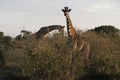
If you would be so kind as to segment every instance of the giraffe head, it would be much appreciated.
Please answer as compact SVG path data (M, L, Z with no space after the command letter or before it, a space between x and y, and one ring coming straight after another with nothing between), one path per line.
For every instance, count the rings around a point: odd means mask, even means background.
M65 26L61 26L57 29L60 31L58 32L63 31Z
M69 7L63 7L65 8L61 10L64 12L64 16L68 15L71 10L72 9L67 8Z

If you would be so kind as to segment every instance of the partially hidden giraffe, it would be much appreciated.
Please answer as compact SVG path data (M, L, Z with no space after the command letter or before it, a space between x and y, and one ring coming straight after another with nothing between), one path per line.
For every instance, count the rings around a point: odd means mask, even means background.
M49 25L51 26L47 26L40 28L40 30L35 33L36 39L38 40L45 36L46 34L54 30L58 30L63 36L64 28L64 26L60 25Z
M58 30L61 36L63 36L64 30L64 26L60 25L48 25L50 26L46 26L39 28L41 29L36 32L37 33L32 34L30 38L29 39L29 43L30 47L29 45L31 51L29 51L33 53L31 54L32 56L34 52L35 53L43 47L39 47L38 43L35 42L39 42L39 40L43 39L45 35L54 30ZM33 45L35 46L30 46Z
M32 34L32 32L24 30L21 30L21 33L23 33L23 38L24 38L31 42L36 42L34 41L39 40L43 38L44 36L45 38L45 35L54 30L58 30L63 37L64 30L64 26L60 25L48 25L50 26L46 26L39 28L41 29L36 32ZM20 34L20 36L21 36L21 35Z
M89 57L89 44L87 40L88 39L86 39L82 37L78 34L73 26L72 22L70 18L69 13L69 12L72 10L67 7L63 7L65 8L61 10L63 11L65 18L66 16L67 29L68 37L67 44L69 48L75 50L79 50L79 51L83 50L85 56L87 61L88 61ZM73 68L74 64L74 60L76 55L76 53L71 53L71 57L70 61L71 59L70 64L71 68L70 66L70 71L68 73L69 77L71 74L71 77L74 73L73 69L74 67Z

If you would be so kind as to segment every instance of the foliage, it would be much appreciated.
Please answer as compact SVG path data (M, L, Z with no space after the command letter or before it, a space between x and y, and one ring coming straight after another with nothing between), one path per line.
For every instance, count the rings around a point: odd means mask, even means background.
M22 40L22 35L20 35L22 34L18 35L14 38L17 40Z
M0 73L0 80L7 80L2 78L3 75L8 76L9 74L9 72L12 76L12 80L21 80L22 77L22 80L70 80L67 78L72 77L74 78L71 80L119 80L120 74L120 50L119 52L120 46L120 36L118 36L113 38L111 37L113 36L106 33L104 33L108 35L105 35L96 33L95 31L90 30L86 32L85 32L82 34L81 35L87 38L90 44L90 52L89 65L86 65L86 60L85 56L83 56L82 51L72 50L67 47L66 44L67 37L66 36L62 36L58 34L53 34L53 36L51 37L41 39L37 41L32 42L25 40L18 40L12 41L8 39L4 39L6 43L11 42L14 46L12 47L8 46L8 50L4 50L4 55L5 61L7 68L5 67L3 68L6 68L5 72ZM74 53L75 55L73 60L73 64L70 64L71 53ZM69 74L70 68L73 72L72 75ZM107 32L107 30L100 29L104 32ZM114 30L112 27L111 30ZM10 75L8 78L10 79Z
M0 32L0 43L3 41L4 33L2 32Z
M4 36L3 41L3 43L8 44L10 44L12 40L13 39L9 36Z
M98 36L98 33L92 31L89 31L83 35L86 36L89 40L90 44L93 44L90 47L90 64L87 70L88 70L87 73L90 73L86 75L88 76L83 79L87 79L85 78L89 79L88 78L91 80L112 80L116 79L114 80L119 80L120 74L120 59L119 61L120 55L119 56L120 52L119 53L120 45L120 41L119 43L120 38L119 36L115 37L114 38L109 35L104 36L103 34L99 34Z
M106 34L111 36L115 36L119 34L116 33L120 33L120 30L111 25L104 25L97 27L91 31L95 31L97 33L102 34Z

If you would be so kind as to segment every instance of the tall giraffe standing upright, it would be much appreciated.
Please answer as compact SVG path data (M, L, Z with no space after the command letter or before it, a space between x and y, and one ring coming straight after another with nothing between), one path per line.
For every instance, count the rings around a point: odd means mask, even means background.
M89 45L86 39L82 37L78 34L77 33L72 24L72 22L70 18L69 13L69 12L72 10L67 7L66 7L63 9L61 10L64 12L64 16L66 17L67 28L68 38L67 44L69 48L70 47L74 49L75 51L76 49L80 51L83 50L84 50L84 54L87 58L88 61L89 53ZM70 66L71 66L69 72L68 73L69 77L71 75L72 76L74 74L73 65L76 53L75 55L75 53L71 53ZM69 79L73 80L71 78L74 78L72 77L70 78L68 79L71 80Z
M70 18L69 13L69 12L72 10L67 7L64 7L66 8L61 10L64 12L64 16L66 16L67 29L68 35L68 44L71 48L71 45L74 50L76 49L80 50L84 49L85 53L85 56L86 54L88 58L89 54L89 43L86 41L88 40L78 34L77 33L72 24L72 22Z

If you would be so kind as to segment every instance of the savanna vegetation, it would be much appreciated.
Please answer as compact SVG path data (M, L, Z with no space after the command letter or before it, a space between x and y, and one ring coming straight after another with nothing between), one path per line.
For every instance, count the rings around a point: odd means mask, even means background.
M21 38L23 37L18 36L14 39L9 36L4 36L4 32L0 32L0 80L67 80L67 77L72 76L73 76L73 80L120 80L120 30L116 28L113 26L107 25L103 25L87 31L81 34L83 37L87 38L90 44L90 50L89 65L86 65L86 59L83 55L82 51L72 50L67 47L66 44L67 37L66 36L62 36L59 34L53 34L53 36L52 37L44 38L34 42L30 42L29 40L23 39ZM76 53L78 53L77 54L72 65L73 66L74 74L70 75L67 74L69 70L71 67L69 61L71 53L71 52Z

